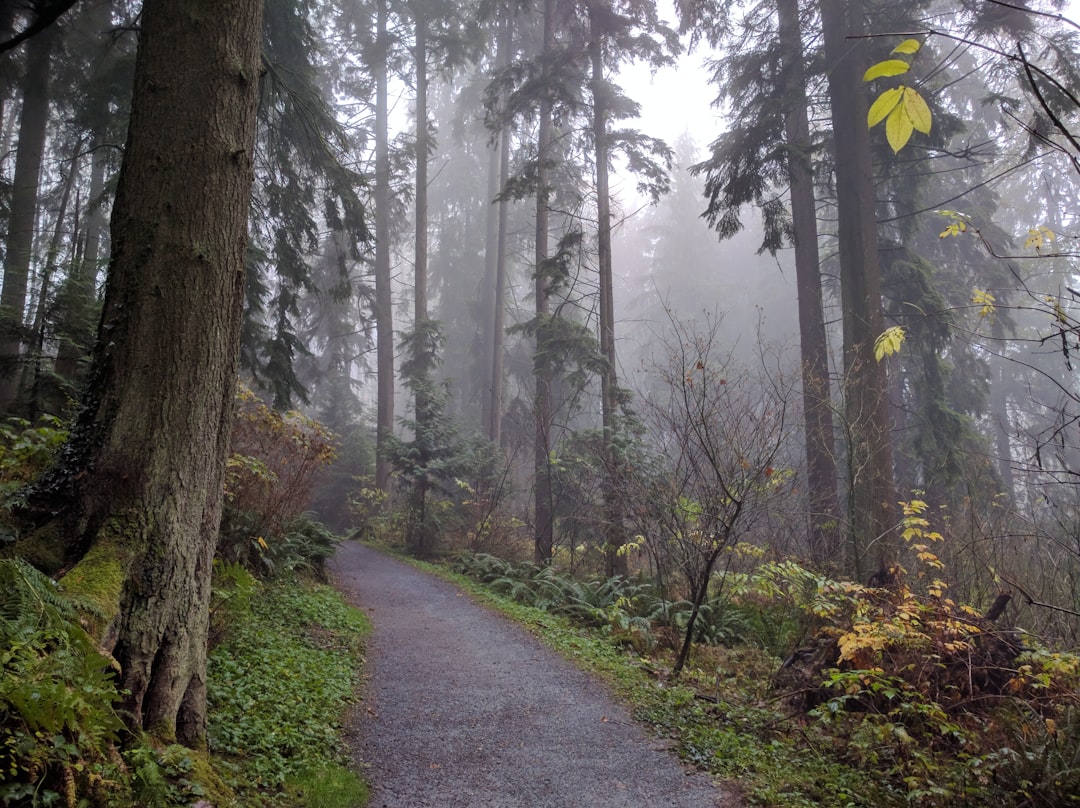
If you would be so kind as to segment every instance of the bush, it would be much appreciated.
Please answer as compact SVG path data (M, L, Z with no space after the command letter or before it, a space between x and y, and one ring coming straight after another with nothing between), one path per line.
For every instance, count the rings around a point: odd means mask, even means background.
M269 575L303 569L320 571L322 562L331 552L334 541L327 531L303 513L309 502L317 475L335 458L333 435L319 423L296 412L280 413L260 402L250 390L241 385L237 394L237 408L232 437L232 451L227 466L226 499L217 554L227 562L241 564L256 574Z

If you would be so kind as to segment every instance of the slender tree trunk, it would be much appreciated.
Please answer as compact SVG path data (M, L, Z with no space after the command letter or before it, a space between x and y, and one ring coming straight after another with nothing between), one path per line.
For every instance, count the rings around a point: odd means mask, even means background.
M875 564L884 570L894 558L891 537L897 522L885 366L874 358L874 343L884 329L870 140L867 125L868 94L862 76L866 66L865 41L848 37L862 32L864 8L861 0L820 0L828 72L835 155L844 342L845 416L852 439L848 448L850 471L849 533L851 572L865 581Z
M810 159L811 143L807 111L808 105L798 0L778 0L779 30L783 76L786 129L798 301L809 516L809 547L811 560L819 564L839 558L841 553L834 434L828 365L828 351L819 260L815 193Z
M0 134L5 131L7 107L9 97L14 81L12 74L14 61L11 50L0 54ZM0 41L6 41L11 38L13 32L14 18L17 8L14 2L0 2ZM7 153L7 144L0 136L0 167L3 163L4 157Z
M146 0L143 8L130 125L112 216L112 254L98 339L82 409L56 469L41 482L34 504L65 503L61 535L73 535L83 556L63 581L74 593L91 589L115 598L116 641L113 653L121 668L122 711L133 728L192 745L204 744L206 724L206 648L212 560L218 531L236 379L260 61L262 0L215 0L212 10L203 0Z
M550 328L549 287L550 279L549 258L550 166L554 122L550 90L544 89L539 105L535 234L535 310L537 322L537 343L534 363L535 391L534 489L535 515L534 536L535 556L538 563L550 563L554 542L554 518L550 469L550 438L553 421L553 404L552 400L553 366L545 345ZM555 0L543 0L542 85L547 88L547 62L554 48Z
M590 29L589 53L592 73L591 81L598 223L598 278L600 352L606 363L601 377L601 400L605 475L604 488L605 511L604 526L606 575L627 574L627 559L618 552L624 542L621 526L622 518L616 487L617 468L613 444L617 405L617 383L614 327L613 282L609 177L608 114L608 94L603 65L603 32L596 3L589 3Z
M416 146L415 187L415 252L414 275L414 327L419 335L428 321L427 265L428 261L428 158L429 148L427 102L428 79L427 64L426 23L421 13L417 10L414 48L416 92L415 128ZM418 357L423 368L427 369L427 357ZM420 417L420 407L418 401L416 417ZM426 353L426 344L417 349Z
M375 314L377 339L377 442L375 484L380 491L388 492L390 488L391 465L387 453L387 442L394 430L394 342L391 286L390 181L388 118L388 92L387 59L389 50L387 0L376 0L376 55L374 67L376 84L375 137Z
M499 204L494 201L499 192L501 143L504 133L500 131L489 146L485 222L484 272L481 293L481 333L483 354L481 358L482 390L481 416L484 432L491 439L492 409L494 397L493 356L495 348L495 316L498 255L497 255Z
M498 203L498 227L496 274L493 321L492 372L489 436L494 446L500 446L504 405L504 369L505 307L507 276L507 249L509 201L503 197ZM504 188L510 173L510 131L504 131L500 139L499 186ZM509 37L509 27L507 23L507 40Z
M6 244L3 285L0 295L0 409L10 411L15 404L19 376L17 367L21 350L29 271L32 258L38 202L38 186L46 136L50 99L50 60L57 29L51 27L28 42L26 71L22 85L23 103Z
M494 249L491 320L490 383L486 425L487 435L496 448L501 444L504 381L503 377L504 359L507 231L508 221L508 200L500 198L498 202L491 201L497 211L496 234ZM509 178L510 145L511 135L508 127L504 126L498 137L498 154L496 191L501 192ZM510 13L504 10L501 18L497 44L496 64L501 67L509 64L512 45L512 31Z
M1013 384L1007 368L1009 362L1003 357L992 360L995 367L993 371L995 379L990 389L990 411L994 426L997 467L1005 492L1010 502L1016 499L1016 489L1011 442L1012 422L1008 407L1010 390ZM992 326L992 335L998 344L1004 344L1004 329L999 319L995 319Z
M44 399L42 366L44 361L45 323L48 305L49 292L57 266L71 194L78 174L78 161L84 144L81 138L77 143L64 184L54 227L47 251L35 308L35 313L30 332L33 347L31 364L25 365L19 398L26 402L26 416L33 421L43 409ZM70 264L75 265L74 254Z
M107 222L101 201L105 190L107 159L101 133L96 133L92 150L89 188L84 219L84 243L81 259L73 263L60 292L64 302L59 329L57 355L54 368L56 375L65 382L68 395L74 396L81 382L80 364L89 354L91 340L84 340L81 335L91 328L88 324L95 301L95 292L104 252Z
M432 392L430 387L434 361L434 348L428 309L428 157L430 148L428 133L428 113L427 36L426 21L420 6L416 3L414 53L416 89L415 110L416 163L415 168L415 243L414 266L414 336L413 343L415 440L420 452L419 462L425 467L430 460L431 446L429 434L432 416ZM430 535L426 515L427 476L421 473L416 479L412 493L416 503L414 511L419 522L411 533L411 548L416 555L424 558L430 553L434 537Z

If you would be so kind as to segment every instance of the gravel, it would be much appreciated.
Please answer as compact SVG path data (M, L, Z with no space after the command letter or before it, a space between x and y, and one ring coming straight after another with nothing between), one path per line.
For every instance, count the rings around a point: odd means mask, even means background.
M373 786L372 808L717 808L736 808L738 800L712 784L704 774L689 771L656 740L649 737L599 683L507 619L480 606L450 584L354 542L341 544L330 566L336 583L351 602L368 612L376 627L368 645L366 695L347 728L355 757Z

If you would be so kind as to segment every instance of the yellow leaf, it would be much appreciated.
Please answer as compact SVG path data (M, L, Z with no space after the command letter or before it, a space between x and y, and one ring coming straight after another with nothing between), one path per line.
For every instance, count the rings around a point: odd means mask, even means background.
M863 79L865 83L881 77L887 77L900 75L906 72L910 69L910 65L905 61L897 59L890 59L878 63L870 67L865 73Z
M912 55L918 52L921 47L921 43L917 40L913 39L907 39L902 42L892 50L892 54Z
M996 299L990 292L974 287L972 295L972 302L980 307L980 317L991 317L995 312L995 305Z
M924 134L930 134L932 119L930 108L920 94L911 87L903 87L903 103L906 111L912 122L914 129Z
M908 142L914 129L913 123L903 104L898 104L886 119L886 133L887 139L894 152L898 153Z
M886 356L891 356L898 353L905 338L905 333L902 327L898 326L894 326L887 329L876 339L874 348L875 358L879 362Z
M892 88L884 92L875 100L868 113L868 128L872 128L886 118L901 101L903 96L903 88Z

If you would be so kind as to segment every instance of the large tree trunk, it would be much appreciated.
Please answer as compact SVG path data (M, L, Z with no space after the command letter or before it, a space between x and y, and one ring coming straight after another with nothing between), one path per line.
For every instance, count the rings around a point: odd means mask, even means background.
M374 266L375 294L375 314L377 338L377 446L375 482L378 489L387 493L390 487L391 464L387 452L387 441L393 435L394 421L394 341L391 284L390 184L387 57L389 48L387 25L387 0L376 0L376 55L374 67L376 86L375 131L375 262Z
M46 134L50 101L50 60L57 29L50 28L33 38L28 45L26 72L22 84L22 109L5 253L3 285L0 295L0 408L10 411L16 402L19 379L18 365L22 340L29 270L32 258L38 202L38 187Z
M810 157L812 145L808 121L806 85L798 0L778 0L778 8L787 144L798 302L809 517L809 547L811 560L819 564L841 557L834 434L828 366L828 351L819 260L816 203Z
M838 231L844 341L845 399L845 426L849 436L849 537L851 572L865 581L874 566L885 567L892 561L891 537L897 522L885 367L874 358L875 339L884 331L871 150L867 121L868 95L862 76L866 66L865 41L847 36L862 32L864 8L861 0L820 0L825 50L829 73L829 94L832 111L838 215ZM875 559L870 559L870 547L875 547Z
M73 591L113 589L116 639L113 653L121 668L122 707L132 727L196 746L205 738L207 624L212 560L218 531L234 394L243 297L247 218L252 182L256 99L260 68L261 0L146 0L143 9L129 132L111 221L112 249L103 313L82 409L56 471L44 481L38 495L66 503L66 524L86 552L64 580Z
M554 519L550 462L550 438L553 421L553 403L552 399L553 365L545 344L550 327L549 292L549 250L550 162L553 137L553 112L551 96L547 88L547 61L554 47L555 0L544 0L543 42L541 55L544 87L539 106L537 152L535 234L535 309L537 324L537 343L534 361L535 393L534 484L534 546L537 563L547 564L551 561L554 539Z

